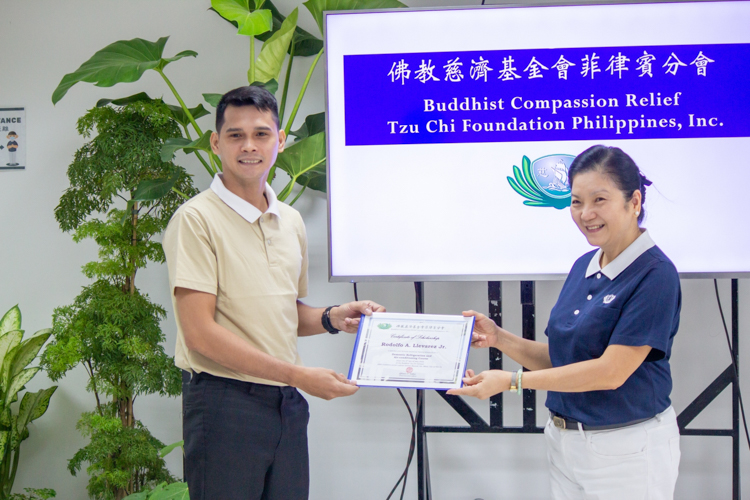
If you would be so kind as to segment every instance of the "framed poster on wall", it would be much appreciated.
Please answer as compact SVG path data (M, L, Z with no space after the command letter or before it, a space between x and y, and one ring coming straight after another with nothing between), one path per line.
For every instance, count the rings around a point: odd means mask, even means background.
M21 107L11 107L7 108L0 108L0 170L19 169L25 169L26 157L25 108Z

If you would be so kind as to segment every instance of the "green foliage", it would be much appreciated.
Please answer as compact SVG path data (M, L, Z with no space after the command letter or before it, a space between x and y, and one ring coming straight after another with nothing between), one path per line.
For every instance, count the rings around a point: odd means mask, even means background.
M51 489L44 489L24 488L25 494L20 494L18 493L10 495L9 500L47 500L51 498L56 497L56 492Z
M164 447L159 451L159 456L164 457L179 447L183 452L184 455L184 439L179 441L171 444Z
M292 40L296 26L298 17L298 10L296 7L289 16L284 21L278 30L264 43L257 61L255 77L259 82L266 82L272 80L278 80L286 54Z
M196 119L211 114L205 109L201 103L197 106L189 109L190 116L179 106L167 105L172 114L174 120L183 127L188 127L190 124L190 118ZM96 104L97 107L103 107L111 104L117 106L124 106L133 102L146 101L157 101L164 102L160 99L152 99L146 92L142 92L125 98L113 99L100 99Z
M15 414L12 404L18 401L19 393L38 371L39 367L28 367L36 360L39 353L51 334L49 329L41 330L24 340L24 332L21 328L21 312L16 304L0 320L0 500L12 498L11 492L19 463L21 443L29 437L28 425L45 414L49 406L49 401L57 386L40 390L34 393L25 392ZM43 492L52 490L38 490Z
M125 500L189 500L189 492L187 483L179 482L169 484L165 482L158 484L154 489L127 496Z
M288 50L289 54L306 57L314 56L323 49L323 41L313 35L305 30L297 26L295 30L292 44ZM266 0L263 7L271 11L273 20L273 33L280 29L286 18L278 10L270 0ZM261 40L266 41L270 34L266 34L255 37Z
M55 340L47 349L44 358L44 363L51 379L57 381L74 367L83 364L91 375L90 389L116 400L154 393L173 396L178 395L181 389L181 378L170 357L166 355L160 343L165 340L159 326L166 314L163 308L154 304L137 290L133 293L124 293L121 287L104 280L99 280L85 288L72 305L56 308L53 317L53 333Z
M186 193L195 193L191 180L181 167L161 161L160 150L165 140L180 132L168 109L161 101L137 101L120 108L99 107L89 110L78 122L78 132L88 139L96 129L97 135L77 151L67 173L71 186L65 192L55 210L55 216L63 231L77 230L92 213L105 213L117 198L128 200L142 181L169 177L178 171L182 174L175 188ZM183 200L178 194L173 192L162 199L144 204L144 209L153 211L148 215L160 228L157 232L163 231L172 214Z
M309 115L308 114L303 124L297 131L292 131L289 135L295 136L297 141L312 135L325 131L325 112Z
M288 48L288 53L303 57L314 56L323 48L323 41L313 35L305 30L297 26L295 31L292 45ZM256 36L257 39L265 42L279 30L286 18L275 6L271 0L266 0L261 7L270 11L272 15L272 22L273 26L271 31ZM224 18L226 20L236 28L238 28L238 24L234 21ZM212 11L217 12L212 7Z
M91 438L90 443L75 454L68 464L69 470L74 476L80 471L85 463L90 463L87 472L92 478L86 488L92 498L113 499L115 490L136 491L164 482L173 482L177 480L171 476L165 466L164 460L157 451L164 445L152 436L148 430L138 421L131 427L124 426L121 420L108 408L106 417L95 412L84 414L77 426L83 435Z
M124 500L189 500L188 484L184 482L175 482L171 483L163 482L151 489L145 488L138 493L127 496ZM183 451L184 441L179 441L160 449L159 456L164 457L179 447Z
M279 194L279 198L286 198L289 194L287 188L291 193L291 186L300 179L307 181L307 183L320 179L325 179L325 167L324 163L326 159L325 140L325 132L322 132L305 138L293 144L286 149L284 155L278 155L276 163L277 167L282 169L291 177L291 181L287 187ZM303 185L307 188L307 184Z
M193 141L182 138L171 138L166 140L161 150L161 157L164 161L168 161L172 159L176 151L182 149L187 153L196 150L205 151L207 152L211 150L210 141L211 131L207 131L200 137Z
M111 87L117 83L138 81L145 71L152 69L160 71L168 64L187 56L197 57L197 52L189 50L183 51L171 58L162 58L165 45L169 37L164 37L153 43L139 38L125 41L118 41L111 44L97 52L74 72L65 75L52 95L52 101L55 105L67 92L74 85L79 82L89 82L101 87Z
M323 53L323 44L321 40L297 26L298 8L294 9L288 17L283 16L270 0L211 0L211 9L237 29L237 34L248 36L250 48L248 83L265 87L275 94L278 87L277 83L285 60L288 60L279 109L280 119L284 120L290 78L294 57L316 56L307 74L284 129L288 136L314 70ZM194 120L209 113L201 104L189 109L175 88L163 72L164 67L170 62L189 55L198 55L191 51L184 51L169 59L162 58L166 37L154 42L138 39L116 42L98 52L75 72L65 76L53 95L53 102L59 101L71 86L80 81L92 82L100 86L110 86L120 82L137 81L147 69L153 69L161 75L181 106L171 106L173 119L184 129L184 136L176 134L164 141L161 158L170 161L178 150L195 154L212 176L222 168L219 160L212 152L208 144L211 131L203 131ZM297 147L280 153L278 165L291 179L278 195L282 202L291 195L295 183L302 185L302 189L290 204L294 203L306 188L322 191L326 190L326 165L324 152L323 161L305 165L297 165L299 158L284 158L290 154L310 158L319 156L318 141L300 141ZM323 11L406 7L399 0L309 0L304 3L323 32ZM307 118L297 137L301 139L318 134L322 129L304 131L308 120L324 125L324 115L320 113ZM100 104L127 104L149 96L141 94L118 100L101 100ZM222 94L203 93L204 100L215 107ZM257 59L254 45L256 38L265 42ZM273 167L267 180L272 181L277 169ZM197 135L197 139L192 138L188 124ZM121 69L122 74L114 72L115 67ZM303 152L304 147L313 149ZM203 158L208 155L209 163Z
M221 99L222 95L223 94L213 93L203 93L202 95L207 103L209 103L212 107L216 108Z
M15 306L5 313L5 314L0 321L0 335L12 331L20 329L21 325L22 316L19 308Z
M324 33L323 22L323 11L329 11L346 10L369 9L404 8L406 5L397 0L308 0L303 3L310 12L318 25L321 33Z
M262 34L272 29L272 13L268 10L257 10L263 2L255 0L251 5L245 0L211 0L211 5L213 9L226 19L237 24L239 35L253 36Z
M69 469L74 475L88 462L89 494L96 499L117 499L165 481L173 481L158 453L163 446L135 417L133 403L138 396L147 394L178 395L181 388L180 372L160 344L165 339L159 327L167 312L135 287L136 273L150 262L165 262L162 246L153 239L165 229L173 213L183 201L182 194L193 195L196 191L184 169L160 158L162 145L180 131L172 110L162 102L142 94L119 100L121 108L105 103L88 111L78 122L78 133L91 140L77 151L68 171L70 185L61 198L54 215L64 231L71 231L76 242L90 237L99 245L99 259L83 266L84 275L96 281L84 288L71 305L56 308L53 315L53 340L43 356L43 364L53 380L58 380L74 367L82 365L90 376L87 388L96 398L96 411L82 415L78 428L91 441L69 461ZM4 347L0 336L0 353ZM16 372L10 367L9 377Z

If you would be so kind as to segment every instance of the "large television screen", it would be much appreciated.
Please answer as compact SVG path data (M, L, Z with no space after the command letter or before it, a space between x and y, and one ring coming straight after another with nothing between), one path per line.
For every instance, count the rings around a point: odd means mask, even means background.
M330 271L331 281L410 280L563 279L576 258L591 249L571 218L567 170L574 156L594 144L618 146L630 155L653 184L647 191L645 227L684 277L706 276L743 277L750 274L750 1L601 5L496 7L452 9L329 12L325 17Z

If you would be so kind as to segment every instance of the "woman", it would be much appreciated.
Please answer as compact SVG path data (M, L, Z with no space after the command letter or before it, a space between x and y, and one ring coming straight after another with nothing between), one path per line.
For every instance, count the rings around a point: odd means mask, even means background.
M496 326L492 320L471 310L463 314L476 317L473 347L496 347L526 368L528 372L485 371L476 375L469 369L462 389L448 390L449 394L468 395L484 399L503 391L529 389L546 390L550 418L545 429L553 499L672 499L680 459L678 425L669 398L672 386L669 363L673 338L678 329L681 298L679 278L675 267L639 225L643 218L646 187L651 184L641 173L631 158L617 147L593 146L576 157L569 170L572 218L591 245L599 248L580 257L574 264L552 311L547 329L549 344L522 339Z

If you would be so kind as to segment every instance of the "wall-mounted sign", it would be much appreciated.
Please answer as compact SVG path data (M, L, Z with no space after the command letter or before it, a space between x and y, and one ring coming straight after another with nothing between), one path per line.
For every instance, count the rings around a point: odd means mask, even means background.
M25 110L22 106L13 108L0 108L0 170L15 169L25 169L26 153L27 146L26 141Z

